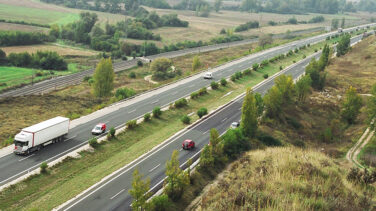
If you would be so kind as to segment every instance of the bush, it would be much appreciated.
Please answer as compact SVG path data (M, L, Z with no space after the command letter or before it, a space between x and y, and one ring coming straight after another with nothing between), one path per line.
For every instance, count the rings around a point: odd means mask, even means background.
M264 74L263 76L265 80L266 79L269 77L268 74Z
M155 107L152 112L154 117L157 118L158 118L162 115L162 111L161 111L160 107Z
M195 99L199 97L199 93L197 92L193 92L194 93L191 93L190 97L192 98L190 99Z
M89 140L89 145L94 148L98 146L98 143L97 138L94 137Z
M279 69L282 70L283 70L283 66L280 66Z
M315 48L314 52L318 52L317 48L316 50Z
M136 79L136 73L134 72L130 72L129 77L134 79L135 77Z
M190 120L191 120L189 116L185 115L181 118L181 121L185 124L190 124Z
M198 114L199 118L201 118L205 115L209 113L208 112L206 108L201 108L197 111L197 116Z
M91 77L88 81L88 83L90 86L94 83L94 79L92 78Z
M294 61L293 59L293 63L296 63L295 59Z
M294 51L296 53L300 52L298 51L300 50L296 48Z
M217 82L213 81L211 84L211 88L214 90L218 89L219 88L219 84Z
M257 139L263 143L267 146L280 146L282 145L281 141L267 134L261 133L261 134L257 136Z
M227 84L227 80L224 78L223 77L220 81L220 83L222 86L226 86Z
M119 100L125 99L130 97L136 94L136 92L132 89L124 88L120 88L118 89L117 89L115 93L115 97Z
M47 162L43 162L40 166L40 172L44 174L48 172L47 171L48 166Z
M162 211L175 210L171 207L173 207L173 203L171 202L166 194L161 194L163 195L156 196L151 199L150 204L150 210L153 211Z
M185 98L182 98L180 99L176 101L175 100L174 106L177 108L181 108L187 106L188 102Z
M146 122L150 121L151 117L150 113L146 113L144 116L144 122Z
M255 71L257 71L259 67L259 64L255 63L254 65L253 63L252 69Z
M269 61L267 60L263 60L260 66L263 67L267 66L269 63Z
M137 121L135 120L129 120L126 124L127 128L130 129L135 129L133 128L137 127Z
M236 79L239 79L243 77L241 76L243 76L241 72L236 72L235 75Z
M109 133L112 138L114 138L115 137L116 129L113 127L111 127Z
M231 78L231 81L235 82L236 80L236 75L234 74L235 75L231 75L230 80Z
M199 95L201 96L207 94L207 89L208 88L205 87L201 88L198 92Z
M89 76L85 76L83 79L84 82L87 82L93 77Z
M250 75L252 73L250 68L249 68L245 70L244 70L243 74L246 75Z
M305 59L306 57L306 55L302 55L304 56L301 58Z
M137 62L137 66L140 67L144 66L143 65L143 62L139 60Z

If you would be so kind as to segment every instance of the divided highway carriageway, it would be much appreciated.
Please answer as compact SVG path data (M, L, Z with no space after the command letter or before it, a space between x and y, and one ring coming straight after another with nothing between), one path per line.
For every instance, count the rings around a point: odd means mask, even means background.
M203 80L203 73L201 73L178 82L144 94L140 95L135 98L122 102L115 106L119 109L113 110L107 108L82 118L88 120L83 123L75 126L71 128L67 137L64 141L49 146L27 157L21 157L11 153L0 158L0 186L1 186L39 167L42 162L50 162L86 144L91 137L91 130L97 123L102 122L107 124L108 128L113 127L119 128L123 126L126 121L139 118L157 106L164 107L182 97L188 96L193 92L201 88L210 84L211 80ZM327 36L337 35L337 31L293 42L251 55L210 70L214 76L214 80L218 80L229 76L236 72L250 67L254 64L281 54L307 44L325 40ZM218 121L207 121L202 128L195 130L196 136L188 136L192 138L198 137L197 142L197 150L203 146L205 137L207 137L202 134L212 127L216 127L221 131L228 127L233 120L237 117L234 112L234 106L240 106L240 101L229 107L223 110L223 115L231 114L228 118L219 116L211 117L223 123L223 127L214 125ZM160 168L155 168L151 173L158 175L152 178L153 185L163 177L162 171L165 159L162 155L160 159L155 159L139 168L142 172L152 169L160 163ZM120 194L112 199L112 203L101 203L104 209L116 207L117 203L123 202L128 192L123 190L124 195ZM176 142L172 142L160 151L168 150L168 153L164 152L164 155L171 155L172 149L177 149ZM254 90L260 92L264 92L269 88L263 85L261 88ZM363 24L362 26L346 29L345 32L368 26ZM100 198L103 200L109 200L106 198ZM369 24L370 27L376 24ZM181 139L187 138L184 135ZM105 111L112 110L110 113ZM102 206L96 206L97 209ZM81 205L80 202L77 206Z

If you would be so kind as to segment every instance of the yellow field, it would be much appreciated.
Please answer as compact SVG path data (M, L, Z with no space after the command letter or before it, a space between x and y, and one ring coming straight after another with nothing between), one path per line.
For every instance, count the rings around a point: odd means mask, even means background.
M38 51L56 51L59 55L64 56L93 56L98 54L98 52L90 50L82 49L75 49L71 47L67 47L59 46L48 44L44 44L42 45L22 46L3 47L2 50L7 53L5 54L14 53L18 53L25 52L34 53Z
M49 29L47 28L33 26L17 24L7 23L0 22L0 30L3 31L14 31L31 32L48 32Z

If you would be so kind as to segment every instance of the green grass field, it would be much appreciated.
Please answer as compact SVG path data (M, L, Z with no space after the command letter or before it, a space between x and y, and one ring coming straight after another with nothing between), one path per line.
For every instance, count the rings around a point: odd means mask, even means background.
M4 66L0 66L0 86L0 91L5 88L16 86L23 84L30 84L32 81L32 76L34 73L34 75L39 71L46 73L50 71L45 70L41 70L29 68L12 67ZM71 74L71 73L78 72L80 69L77 64L71 63L72 64L68 64L68 71L53 71L56 76ZM33 80L35 82L43 80L47 78L51 77L51 75L46 75L44 76L34 77Z
M41 9L25 7L9 5L7 4L0 4L0 19L10 20L17 21L22 21L43 24L66 24L74 21L79 19L79 15L74 13L66 13L62 12L45 10Z

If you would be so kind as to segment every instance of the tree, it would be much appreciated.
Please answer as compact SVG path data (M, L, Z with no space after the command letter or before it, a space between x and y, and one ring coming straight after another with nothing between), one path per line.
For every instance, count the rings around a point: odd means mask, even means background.
M334 29L338 29L339 20L337 19L332 19L332 21L331 28Z
M303 102L305 101L307 96L310 92L310 89L312 81L309 75L305 75L297 82L295 86L297 95L297 98L298 102Z
M49 35L55 37L55 39L59 38L60 36L60 29L59 25L55 24L51 25L50 28Z
M199 68L202 66L200 65L202 65L200 60L198 56L196 55L193 59L192 66L192 70L195 71Z
M258 114L257 109L256 100L252 91L249 87L246 92L246 95L244 99L242 109L241 128L244 135L248 137L254 137L256 133L258 126L258 119L257 121Z
M273 86L273 87L269 89L267 93L264 97L264 102L267 115L271 117L278 117L280 114L283 102L283 99L281 91L275 86Z
M132 209L135 210L145 210L146 206L146 202L150 195L148 192L150 188L150 178L145 181L142 180L142 175L140 175L138 170L137 169L133 172L132 189L129 190L129 194L133 197L132 205Z
M178 150L174 150L171 157L171 160L166 162L166 175L167 177L165 181L165 187L164 191L173 201L177 201L181 196L183 192L184 187L189 184L189 175L182 171L179 166L178 154Z
M343 35L339 41L337 47L337 56L339 57L346 54L349 51L350 47L350 39L351 37L348 33L347 35Z
M273 39L271 35L269 34L264 34L260 36L259 39L259 43L258 43L260 47L265 48L266 45L271 44L273 43Z
M200 167L204 168L213 166L214 162L214 158L212 152L212 148L210 146L206 145L205 145L201 153L200 158Z
M6 59L6 54L1 48L0 51L0 64L6 63L7 57Z
M311 84L313 88L318 90L322 90L325 85L326 79L326 73L318 71L320 70L320 68L318 62L313 58L309 64L306 68L306 75L309 75L312 81Z
M256 12L257 10L257 1L255 0L243 0L242 3L241 7L242 11L251 12Z
M95 70L93 77L94 81L93 90L95 96L98 97L105 97L110 96L112 91L114 87L114 79L115 75L112 64L111 58L107 58L109 59L102 59L98 64Z
M220 12L219 11L222 5L222 0L215 0L214 7L216 12Z
M264 102L262 97L260 93L256 93L255 96L256 103L257 109L257 115L260 116L261 116L264 110Z
M368 105L368 112L371 120L372 119L376 117L376 82L372 87L371 94L373 95L369 98L368 102L367 107Z
M343 18L342 17L341 28L345 28L345 18Z
M150 71L153 72L153 76L154 78L162 80L167 78L168 77L168 73L171 67L172 63L172 62L170 59L166 58L158 58L154 60L153 61L150 66Z
M279 89L281 94L282 94L282 104L289 104L293 99L295 89L293 80L291 76L281 75L275 79L275 86Z
M341 115L349 124L353 124L355 121L357 117L360 112L360 108L362 107L362 99L357 93L356 89L351 86L350 87L346 92L345 98L342 104Z
M221 139L218 132L215 128L212 128L210 131L210 147L212 148L212 152L214 159L214 161L218 161L221 160L222 156L223 149L221 143L220 145Z
M325 67L327 66L329 62L330 50L329 46L326 44L323 49L322 53L319 60L318 66L320 71L324 71Z

